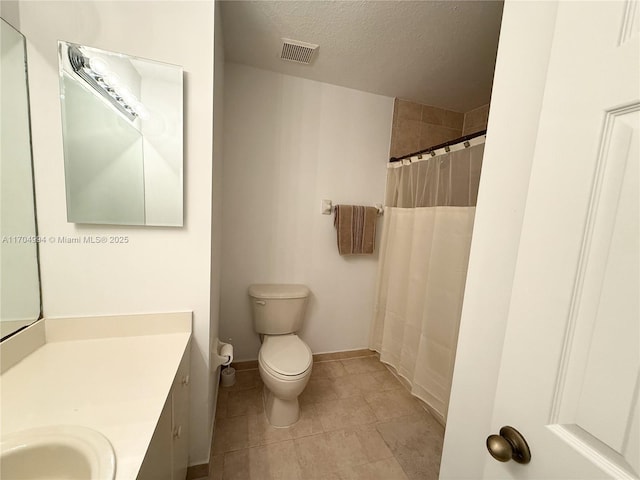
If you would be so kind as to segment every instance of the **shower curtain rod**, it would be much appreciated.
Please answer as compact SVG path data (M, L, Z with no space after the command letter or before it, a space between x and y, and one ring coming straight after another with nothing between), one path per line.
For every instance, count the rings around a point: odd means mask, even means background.
M439 144L430 147L419 151L408 154L398 157L392 157L389 159L389 163L398 162L411 157L420 155L424 154L428 154L438 149L448 147L471 140L472 139L486 134L487 130L486 129L474 133L469 135L464 136Z

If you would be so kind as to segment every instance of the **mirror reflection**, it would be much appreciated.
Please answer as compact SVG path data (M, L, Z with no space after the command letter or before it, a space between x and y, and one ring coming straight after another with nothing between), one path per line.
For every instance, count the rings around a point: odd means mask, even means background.
M180 67L65 42L59 42L59 60L68 222L83 223L171 226L183 226L183 73Z
M38 319L41 311L39 281L37 236L33 182L27 80L25 38L8 23L0 19L0 46L1 54L0 77L0 160L0 189L1 205L0 228L1 239L0 248L1 269L0 284L0 337L3 338Z

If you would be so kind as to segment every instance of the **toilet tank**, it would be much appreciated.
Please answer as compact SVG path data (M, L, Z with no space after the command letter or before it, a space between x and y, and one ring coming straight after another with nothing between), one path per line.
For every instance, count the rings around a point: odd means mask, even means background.
M255 331L260 334L275 335L294 333L302 327L307 301L310 291L305 285L295 284L255 284L250 286L248 291L251 303Z

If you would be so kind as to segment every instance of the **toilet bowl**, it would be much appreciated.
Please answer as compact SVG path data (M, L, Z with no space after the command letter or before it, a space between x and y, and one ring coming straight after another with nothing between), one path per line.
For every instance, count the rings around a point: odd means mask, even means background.
M252 304L252 313L255 331L260 334L262 343L258 356L259 373L264 384L263 396L266 416L270 424L277 427L287 427L297 422L299 415L299 407L298 398L308 383L312 368L312 352L308 345L295 334L303 324L304 314L310 289L303 285L279 284L257 284L250 286L248 291Z
M310 348L295 334L274 336L265 336L259 354L258 363L260 376L264 384L263 396L265 413L270 424L276 427L287 427L295 423L299 418L299 405L298 398L308 383L312 369L312 354Z

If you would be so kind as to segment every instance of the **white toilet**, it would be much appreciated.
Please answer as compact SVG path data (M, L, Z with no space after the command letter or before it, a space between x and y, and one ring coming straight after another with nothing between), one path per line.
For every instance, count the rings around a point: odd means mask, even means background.
M250 286L248 292L250 297L255 331L260 334L262 344L258 358L259 372L265 387L263 394L267 419L271 425L278 427L287 427L297 422L299 415L299 407L298 398L308 383L312 368L312 351L295 333L302 327L308 297L310 292L305 285L277 284L256 284Z

